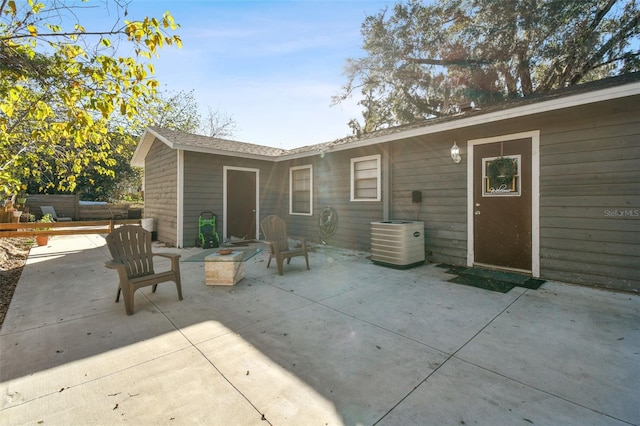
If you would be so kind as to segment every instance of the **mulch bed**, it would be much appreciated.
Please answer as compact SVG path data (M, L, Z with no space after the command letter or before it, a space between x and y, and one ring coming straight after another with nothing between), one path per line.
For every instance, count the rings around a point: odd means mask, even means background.
M29 251L33 244L33 239L29 238L0 238L0 327L1 327L23 269L25 263L28 257Z

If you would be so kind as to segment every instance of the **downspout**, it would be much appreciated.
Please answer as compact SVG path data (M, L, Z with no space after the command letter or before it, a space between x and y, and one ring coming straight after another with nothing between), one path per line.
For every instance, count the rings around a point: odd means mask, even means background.
M178 148L177 153L177 176L176 219L176 248L183 248L184 220L184 169L184 150Z

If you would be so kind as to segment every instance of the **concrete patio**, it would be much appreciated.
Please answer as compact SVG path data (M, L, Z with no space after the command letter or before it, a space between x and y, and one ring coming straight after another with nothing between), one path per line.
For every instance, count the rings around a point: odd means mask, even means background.
M245 263L245 278L233 287L205 286L203 263L181 262L184 300L178 301L174 283L160 284L155 294L149 288L136 292L135 314L127 317L122 301L116 304L117 274L102 265L109 257L102 235L53 237L48 247L33 248L0 333L0 425L109 425L124 422L137 425L374 425L611 425L640 424L640 296L549 282L536 291L517 287L505 294L450 283L444 269L431 264L403 271L373 265L364 253L319 246L310 256L311 270L307 271L301 258L293 259L281 278L274 264L267 270L265 252ZM154 250L180 252L186 258L200 251L158 247Z

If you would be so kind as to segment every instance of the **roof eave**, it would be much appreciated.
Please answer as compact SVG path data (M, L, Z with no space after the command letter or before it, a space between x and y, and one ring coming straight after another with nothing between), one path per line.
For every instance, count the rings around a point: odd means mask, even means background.
M278 157L260 154L248 153L243 152L218 149L207 147L200 147L191 145L173 144L172 148L185 151L219 155L235 157L239 157L249 159L264 160L269 161L273 161L278 159Z
M151 128L147 129L134 153L131 163L133 166L144 167L144 160L156 138L171 148L188 151L267 161L277 162L310 157L321 153L342 151L405 139L470 127L482 124L493 123L526 116L605 101L640 95L640 81L632 83L550 99L496 111L467 116L452 120L434 124L427 122L422 126L365 138L335 145L321 144L310 146L308 150L300 151L290 154L272 155L249 153L174 143L169 140Z
M567 96L559 98L488 113L475 115L433 125L427 123L423 126L403 131L373 137L340 145L324 147L320 152L336 152L404 139L454 130L477 125L501 121L546 112L611 100L640 95L640 81L629 84ZM312 150L289 155L285 154L277 159L280 161L311 156L315 153Z
M145 159L155 139L157 139L161 141L171 148L174 148L174 144L170 141L152 129L148 127L143 134L141 141L136 148L136 149L130 162L131 165L135 167L144 167L145 163Z

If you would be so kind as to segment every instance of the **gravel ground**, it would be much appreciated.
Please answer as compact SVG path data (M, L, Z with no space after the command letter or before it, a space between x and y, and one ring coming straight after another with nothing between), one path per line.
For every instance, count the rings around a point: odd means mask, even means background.
M0 238L0 327L1 327L15 290L31 247L33 246L33 239L29 238Z

